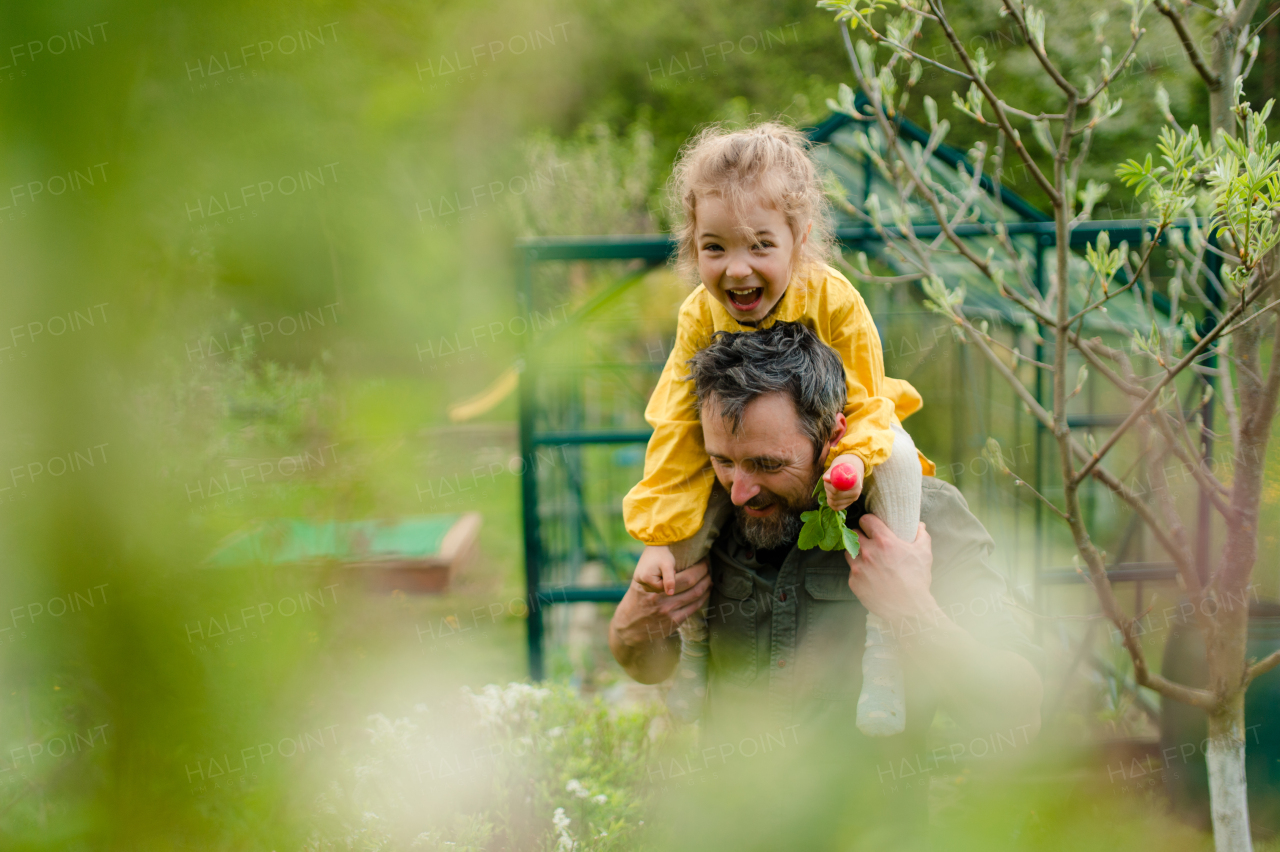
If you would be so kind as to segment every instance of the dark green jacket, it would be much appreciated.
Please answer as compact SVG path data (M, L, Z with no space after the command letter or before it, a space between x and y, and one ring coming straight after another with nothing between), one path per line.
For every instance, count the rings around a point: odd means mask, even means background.
M842 553L792 548L775 577L730 523L713 548L711 558L713 585L709 606L710 670L701 741L730 755L724 766L749 775L764 762L746 759L767 752L780 760L789 748L801 777L827 778L821 789L857 792L872 814L881 815L887 801L901 804L908 819L921 819L929 777L955 769L926 736L940 703L927 680L907 668L907 731L899 736L874 741L855 730L856 703L860 690L866 611L848 586L849 568ZM953 485L925 476L921 515L933 543L932 593L944 611L982 643L1021 654L1039 667L1041 656L1021 626L1022 612L1013 606L1004 579L988 565L994 543ZM930 624L896 625L900 642L928 641ZM1025 745L1029 733L1009 732L1001 747L1011 738ZM849 525L856 528L862 510L856 506L849 510ZM769 772L786 773L785 759ZM809 802L824 801L816 790Z

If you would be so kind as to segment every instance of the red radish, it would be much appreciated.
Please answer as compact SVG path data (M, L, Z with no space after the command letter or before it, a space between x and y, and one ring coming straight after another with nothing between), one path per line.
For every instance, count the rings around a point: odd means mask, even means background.
M858 483L858 476L854 467L847 463L841 463L832 468L830 481L837 490L846 491L854 489Z

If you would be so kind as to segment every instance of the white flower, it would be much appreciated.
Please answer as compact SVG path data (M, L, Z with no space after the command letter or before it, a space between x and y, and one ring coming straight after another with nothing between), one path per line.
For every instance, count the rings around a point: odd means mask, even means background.
M564 808L560 807L555 810L552 820L558 834L559 835L556 848L557 852L573 852L576 848L576 843L568 830L571 820L565 813Z
M470 689L464 687L463 692L470 699L480 718L482 724L489 726L501 723L513 723L537 718L536 706L551 693L549 689L535 687L522 683L511 683L505 688L492 684L486 685L480 694L473 693Z
M401 748L408 748L412 735L419 729L407 717L391 721L384 715L380 713L368 716L368 721L373 724L373 728L367 729L371 735L371 743L376 746L397 746Z
M588 790L582 785L578 779L570 779L566 786L566 792L572 793L579 798L586 798L591 795Z
M599 794L594 797L593 801L598 804L605 804L609 798L604 794Z

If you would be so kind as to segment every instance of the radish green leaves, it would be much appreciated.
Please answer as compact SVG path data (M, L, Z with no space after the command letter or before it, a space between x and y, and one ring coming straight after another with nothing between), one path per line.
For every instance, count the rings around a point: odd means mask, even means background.
M826 551L845 549L854 557L859 553L859 541L857 533L846 526L846 511L837 511L829 507L821 479L814 489L819 505L818 509L802 513L803 526L799 535L798 546L802 551L818 547Z

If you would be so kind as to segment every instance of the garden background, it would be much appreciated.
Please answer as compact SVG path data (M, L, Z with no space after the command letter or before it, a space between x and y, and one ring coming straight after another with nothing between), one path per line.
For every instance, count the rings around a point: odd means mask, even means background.
M748 803L775 768L762 755L744 776L710 765L698 783L675 780L671 761L688 760L693 733L670 730L648 691L630 688L599 641L607 611L577 609L566 624L548 692L507 686L527 676L516 395L461 423L448 415L511 369L530 335L571 315L592 293L592 271L567 269L561 299L535 316L517 301L514 243L529 236L658 233L669 227L661 192L678 147L701 124L772 118L813 127L850 73L832 17L807 2L497 2L481 3L14 3L0 10L0 167L8 181L0 199L0 329L0 555L0 835L10 849L632 848L693 827L701 795ZM1077 846L1207 848L1206 837L1164 813L1160 792L1098 744L1150 731L1132 702L1101 677L1064 691L1040 742L995 769L954 765L928 774L937 816L955 847ZM265 519L359 520L472 511L483 516L478 553L441 596L370 591L336 568L221 569L210 554ZM993 427L955 414L974 402L949 340L883 328L888 372L912 379L927 403L910 428L993 525L1011 488L974 465ZM1128 108L1094 138L1096 179L1114 184L1093 218L1134 218L1141 212L1113 177L1114 163L1154 150L1159 82L1180 122L1205 124L1207 106L1172 32L1155 20L1132 68L1115 86ZM1011 78L1029 58L994 4L966 2L952 14ZM1059 56L1090 47L1100 2L1044 4ZM630 306L631 318L660 338L686 285L660 273ZM1280 74L1280 33L1272 22L1245 90L1270 95ZM812 836L857 842L856 807L833 794ZM1275 535L1264 534L1256 575L1263 599L1280 593ZM864 293L881 317L915 315L907 289ZM926 75L918 90L949 105L949 82ZM949 143L962 147L978 132L957 113ZM1014 172L1005 183L1037 204L1037 189ZM779 808L805 795L799 783L772 793ZM1016 568L1024 543L998 551L997 563ZM1280 490L1268 496L1264 524L1275 529ZM704 847L742 843L726 834L702 839ZM1062 611L1091 612L1083 593ZM1049 92L1026 91L1028 109Z

